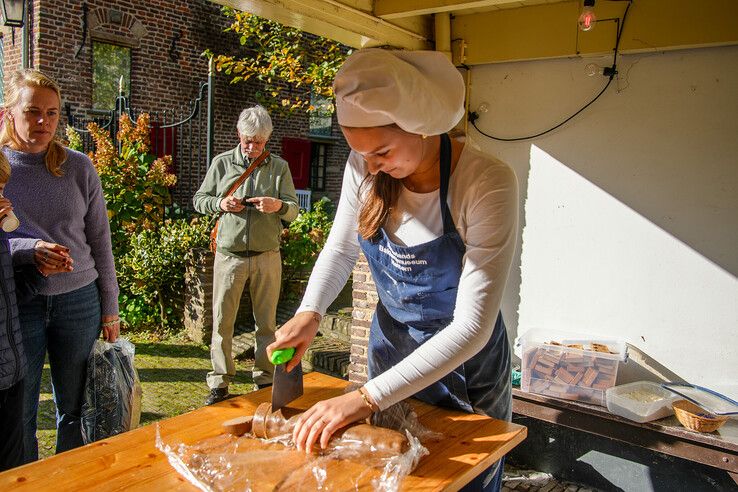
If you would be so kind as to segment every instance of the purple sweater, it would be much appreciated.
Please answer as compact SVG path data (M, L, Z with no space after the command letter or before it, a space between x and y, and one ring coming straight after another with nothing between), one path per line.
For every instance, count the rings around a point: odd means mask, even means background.
M70 292L85 286L96 280L101 296L102 315L118 315L118 288L111 245L110 226L100 180L89 158L82 153L67 149L67 161L62 165L63 176L56 177L49 173L43 160L45 153L23 153L4 146L3 151L10 163L12 174L4 193L11 201L21 226L9 235L14 265L34 264L33 254L36 242L42 240L60 244L69 248L73 261L73 271L49 275L39 293L45 295L56 295Z

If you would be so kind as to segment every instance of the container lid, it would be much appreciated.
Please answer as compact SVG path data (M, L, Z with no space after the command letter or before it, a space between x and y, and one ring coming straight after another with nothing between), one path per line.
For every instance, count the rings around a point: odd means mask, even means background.
M616 359L626 363L628 356L628 351L627 344L623 340L592 334L587 334L546 329L532 328L515 338L514 348L515 354L519 357L521 357L523 345L532 344L538 344L555 349L559 349L569 351L580 350L596 356L607 359ZM609 352L602 352L590 350L593 343L606 346ZM581 345L587 348L587 350L570 347L572 345Z
M726 396L709 389L700 386L683 383L662 383L663 387L679 395L697 405L707 411L715 415L738 415L738 402L731 399Z

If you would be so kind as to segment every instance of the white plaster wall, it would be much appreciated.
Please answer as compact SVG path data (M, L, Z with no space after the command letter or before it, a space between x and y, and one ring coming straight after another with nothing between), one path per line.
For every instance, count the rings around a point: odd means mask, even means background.
M738 400L738 46L619 56L619 76L600 99L564 127L537 139L512 143L495 142L470 129L472 142L515 167L521 186L521 232L518 251L502 309L512 337L535 327L615 336L630 342L632 359L621 373L620 382L641 378L680 379L717 389ZM504 138L533 134L557 124L592 98L605 84L605 77L586 77L584 67L592 61L608 65L609 59L572 59L510 63L474 67L471 72L471 109L486 101L491 109L476 122L481 130Z

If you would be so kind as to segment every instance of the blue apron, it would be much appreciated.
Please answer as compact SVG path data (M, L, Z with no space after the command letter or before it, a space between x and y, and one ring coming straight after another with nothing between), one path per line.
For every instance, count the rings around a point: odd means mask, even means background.
M452 322L465 247L455 227L447 202L448 187L451 170L451 146L449 137L444 134L441 138L441 155L440 208L443 224L443 235L426 243L408 247L393 243L382 228L380 239L365 240L359 236L359 242L368 262L379 298L370 331L368 350L368 376L372 379L395 365ZM511 417L510 353L506 332L501 313L497 313L495 327L489 341L477 354L449 374L414 395L418 399L434 405L443 406L472 413L478 413L509 421Z

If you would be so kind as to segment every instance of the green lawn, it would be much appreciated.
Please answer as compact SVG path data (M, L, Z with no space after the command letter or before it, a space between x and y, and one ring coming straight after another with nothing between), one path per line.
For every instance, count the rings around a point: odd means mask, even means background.
M205 377L210 368L209 349L204 345L198 345L181 338L170 338L163 340L157 340L138 334L126 335L136 346L135 364L142 384L143 394L141 425L146 425L159 420L184 413L202 406L208 392ZM43 370L39 411L38 434L40 459L54 454L56 434L55 427L55 409L52 398L49 367L47 363ZM236 360L237 372L236 381L230 385L230 393L240 394L252 391L256 388L251 379L252 360Z

